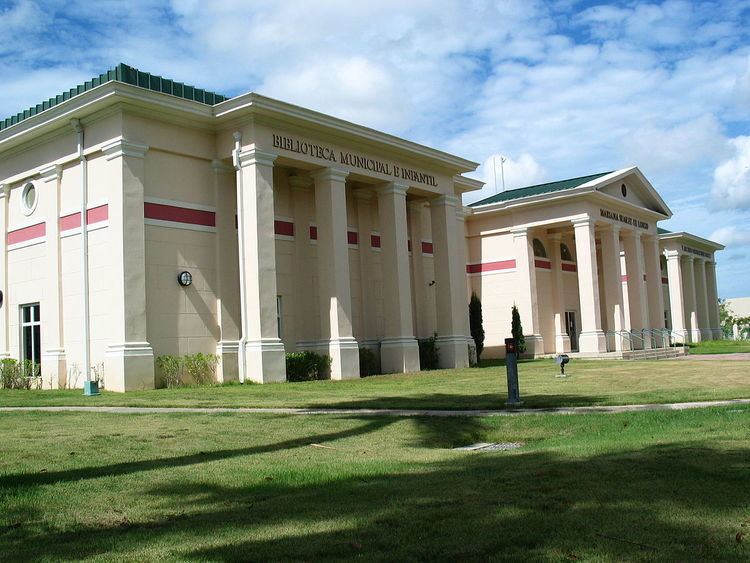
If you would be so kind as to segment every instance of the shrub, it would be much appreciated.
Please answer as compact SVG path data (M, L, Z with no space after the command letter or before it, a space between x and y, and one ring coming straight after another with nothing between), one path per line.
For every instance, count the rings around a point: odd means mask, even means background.
M27 390L34 388L37 389L41 388L41 366L28 360L21 362L11 358L0 359L0 388L6 389Z
M482 307L481 302L475 292L472 292L471 299L469 305L469 310L470 332L475 344L476 360L477 364L483 350L483 345L485 338L485 333L483 329L483 324Z
M418 342L419 347L420 369L425 370L430 370L437 369L439 365L439 348L436 342L437 338L437 334L434 334L431 338L421 339Z
M517 352L519 355L526 352L526 348L520 316L517 306L514 304L512 308L512 322L511 333L516 342Z
M331 364L331 358L326 355L320 354L310 351L286 353L286 371L288 380L293 382L317 380L326 378L328 370Z
M216 368L218 364L218 356L211 354L196 353L198 354L184 356L182 360L183 370L193 383L198 384L207 384L215 382Z
M156 357L156 363L161 375L161 379L167 388L179 387L182 383L182 360L179 356L165 355Z
M369 348L360 348L359 355L360 377L367 377L380 373L380 367L377 355Z

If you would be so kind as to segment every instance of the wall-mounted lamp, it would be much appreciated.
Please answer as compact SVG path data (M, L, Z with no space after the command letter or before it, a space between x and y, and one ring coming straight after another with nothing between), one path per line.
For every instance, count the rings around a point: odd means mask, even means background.
M184 271L179 273L177 279L180 286L186 287L192 285L192 275L189 271Z
M435 285L436 281L434 280L433 280L428 284L429 287L433 287L431 286Z

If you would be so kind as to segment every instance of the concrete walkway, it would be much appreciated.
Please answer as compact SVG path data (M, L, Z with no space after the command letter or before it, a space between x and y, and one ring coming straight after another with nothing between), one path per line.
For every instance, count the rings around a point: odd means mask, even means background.
M719 354L691 354L674 358L674 359L685 360L699 360L703 361L708 360L730 360L739 361L743 360L747 361L750 360L750 353L738 352L733 353Z
M417 417L484 417L552 414L618 413L625 412L680 410L750 404L750 399L725 400L660 404L623 405L617 406L596 406L516 409L508 410L445 410L413 409L346 409L324 408L209 408L187 407L136 407L96 406L40 406L18 407L0 407L0 412L19 411L70 412L82 412L128 414L164 414L197 413L211 414L218 413L308 415L345 415L368 416Z

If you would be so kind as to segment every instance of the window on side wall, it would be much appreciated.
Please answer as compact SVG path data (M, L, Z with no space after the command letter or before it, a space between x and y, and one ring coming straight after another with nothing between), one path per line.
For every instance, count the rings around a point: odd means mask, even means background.
M20 305L21 347L21 360L31 362L37 366L41 364L41 328L40 307L39 303Z

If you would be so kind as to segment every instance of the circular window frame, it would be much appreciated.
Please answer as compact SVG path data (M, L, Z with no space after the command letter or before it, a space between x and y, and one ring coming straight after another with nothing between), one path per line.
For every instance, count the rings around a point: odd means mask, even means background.
M623 197L627 197L627 186L623 183L621 186L621 192Z
M25 216L29 216L33 214L36 209L38 205L39 197L39 193L37 188L32 182L28 182L30 183L25 184L22 190L21 197L21 210ZM34 191L34 199L33 204L29 206L27 202L27 197L28 193L32 188Z

